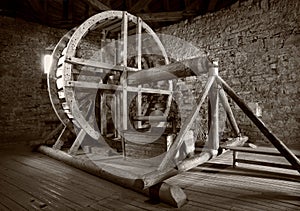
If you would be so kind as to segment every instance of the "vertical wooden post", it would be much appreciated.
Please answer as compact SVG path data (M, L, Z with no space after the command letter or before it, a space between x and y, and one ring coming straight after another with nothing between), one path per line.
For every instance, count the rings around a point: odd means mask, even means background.
M210 110L210 125L208 137L208 141L207 146L209 150L212 150L214 156L216 156L218 151L219 145L219 94L218 85L216 81L215 80L209 92ZM218 62L214 61L212 66L210 67L209 72L209 76L218 76Z
M114 136L115 138L118 137L118 134L117 129L118 131L117 124L117 120L118 122L117 115L117 104L116 100L117 96L115 95L113 95L112 104L112 111L114 126L115 127L114 132Z
M233 168L235 168L238 164L236 161L238 154L238 152L234 150L233 150L232 154L233 152Z
M138 70L141 70L142 68L142 21L140 17L138 17L137 22L137 30L136 34L137 42L137 66ZM137 116L141 116L142 114L142 94L140 90L139 90L137 94L137 100L136 104L137 108ZM137 123L137 127L140 128L141 128L141 121L138 121ZM143 87L141 86L143 85L138 85L139 88Z
M107 117L106 113L107 115L106 99L106 94L104 93L101 94L100 103L100 119L101 123L100 121L101 128L100 126L100 131L102 135L107 135Z
M116 91L116 109L117 107L116 112L116 122L118 133L118 138L122 137L120 135L122 125L121 118L121 102L122 98L120 97L122 97L120 92L118 91Z
M115 104L114 102L115 110L115 123L114 121L115 127L116 129L115 134L117 138L121 138L120 134L121 126L122 128L121 116L121 94L119 90L116 90L115 95ZM118 38L116 42L115 40L115 59L114 63L116 66L119 62L120 58L120 50L121 36L122 35L118 34Z
M220 100L226 112L228 119L233 130L236 136L240 136L241 134L238 126L234 117L234 115L228 101L228 99L223 89L221 88L220 87L219 94Z
M125 67L127 67L127 53L128 35L128 16L127 12L123 12L123 16L122 25L121 34L123 41L123 62L124 70L122 76L122 81L123 89L122 94L123 92L122 107L122 116L123 130L127 130L128 124L128 116L127 91L127 71Z

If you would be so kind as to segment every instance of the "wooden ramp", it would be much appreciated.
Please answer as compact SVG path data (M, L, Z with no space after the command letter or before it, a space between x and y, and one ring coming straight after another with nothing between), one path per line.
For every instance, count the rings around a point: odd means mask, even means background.
M162 203L156 204L149 204L148 197L106 181L43 155L23 150L19 151L5 149L0 152L0 179L1 183L0 196L0 210L116 210L174 210L171 206ZM178 185L183 188L188 197L188 203L178 210L296 210L300 210L300 177L298 172L294 170L288 170L254 165L242 164L237 168L232 168L232 156L229 152L201 166L171 178L166 182ZM253 156L251 153L244 156Z

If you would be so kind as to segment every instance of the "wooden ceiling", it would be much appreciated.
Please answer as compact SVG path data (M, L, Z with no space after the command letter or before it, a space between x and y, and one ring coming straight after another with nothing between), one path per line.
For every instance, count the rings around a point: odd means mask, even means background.
M0 11L1 15L16 17L30 21L57 28L71 29L73 27L80 24L85 20L91 16L102 11L109 10L125 10L137 16L139 16L152 27L155 28L175 23L182 20L187 19L210 12L213 12L229 6L238 0L1 0L1 7Z

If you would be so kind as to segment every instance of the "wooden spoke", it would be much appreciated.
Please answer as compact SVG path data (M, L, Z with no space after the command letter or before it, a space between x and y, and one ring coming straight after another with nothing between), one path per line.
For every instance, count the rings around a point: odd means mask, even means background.
M68 81L66 87L70 87L86 89L101 89L105 90L122 91L123 85L105 84L93 82L77 81ZM127 89L127 91L132 92L151 93L156 94L168 95L172 94L172 91L168 90L164 90L151 88L136 87L132 86L128 86Z
M124 69L124 67L122 66L111 64L106 63L102 62L89 60L73 57L69 58L64 61L71 64L81 65L91 67L100 68L110 70L123 71Z

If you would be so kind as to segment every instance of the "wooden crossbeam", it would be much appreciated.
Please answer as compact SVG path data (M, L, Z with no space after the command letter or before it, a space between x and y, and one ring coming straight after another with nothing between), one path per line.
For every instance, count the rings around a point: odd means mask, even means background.
M133 118L133 120L140 121L154 121L159 122L157 121L165 122L167 121L167 117L165 116L137 116Z
M218 76L217 79L219 83L223 88L225 91L235 102L241 109L257 127L265 136L291 164L299 173L300 171L300 161L290 149L277 137L272 133L258 117L254 114L249 106L245 103L243 99L238 96L235 92L222 78Z
M144 70L137 72L129 72L128 79L128 84L130 85L134 85L154 82L164 80L171 80L171 79L187 77L196 75L200 75L206 73L208 73L209 66L209 62L206 57L196 57L198 58L194 58L176 62L157 67L155 67Z
M77 81L67 81L66 87L71 87L87 89L102 89L107 90L122 91L122 85L108 84L104 84L95 82ZM168 90L163 90L159 89L138 87L131 86L127 86L127 91L132 92L152 93L155 94L172 94L172 91Z
M89 60L73 57L65 59L67 60L64 61L71 64L80 65L81 65L89 67L101 68L111 70L123 71L124 69L124 67L123 66L111 64L97 61Z

